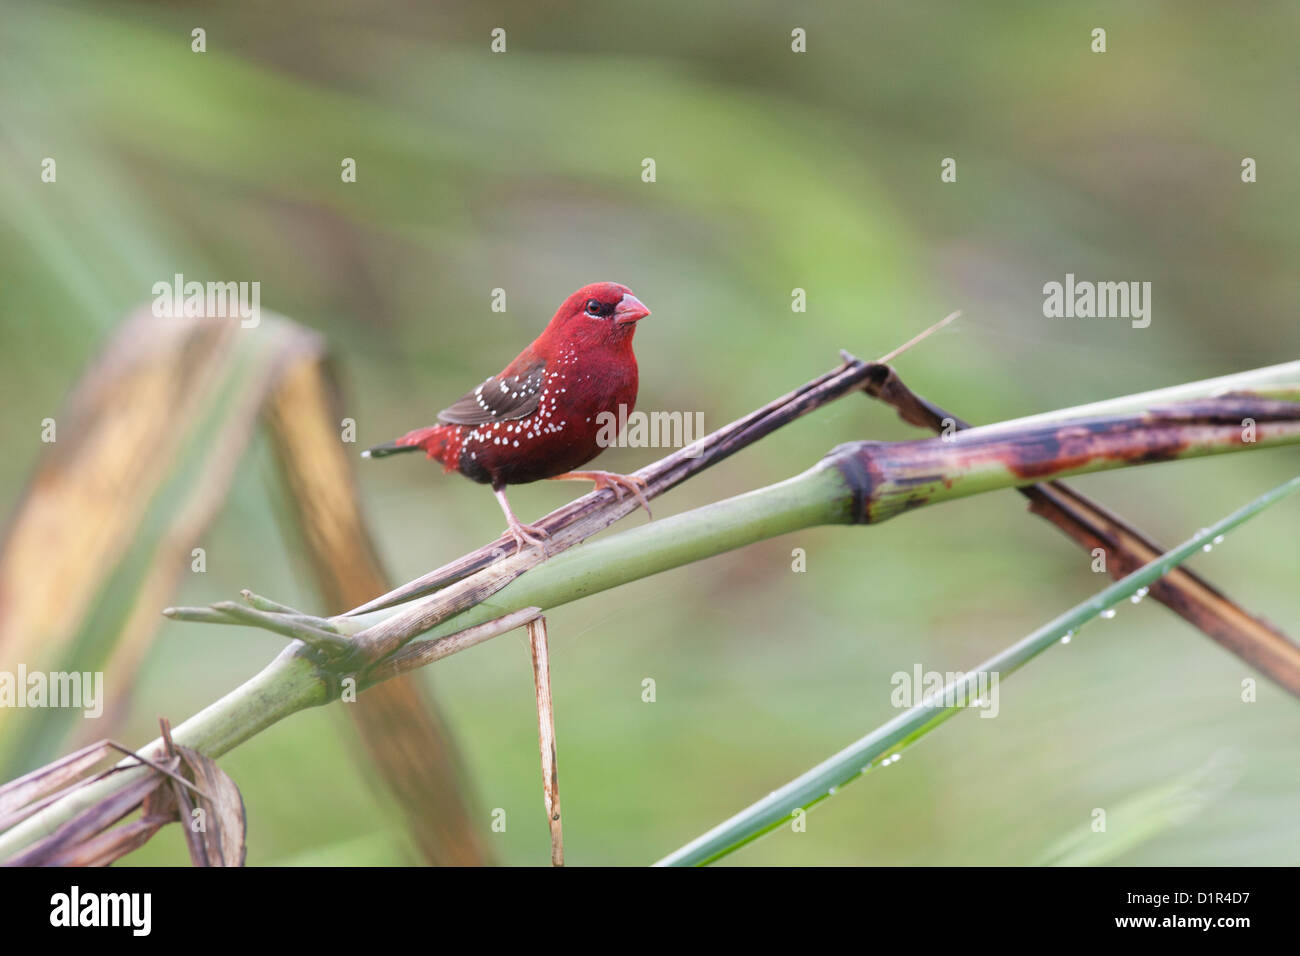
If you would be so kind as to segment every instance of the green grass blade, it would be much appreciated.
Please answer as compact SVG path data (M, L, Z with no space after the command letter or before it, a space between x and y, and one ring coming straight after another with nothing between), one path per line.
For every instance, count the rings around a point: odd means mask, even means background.
M1270 491L1141 568L1064 613L946 686L941 695L934 695L881 726L781 788L659 861L660 866L701 865L711 863L786 823L799 810L807 811L873 768L878 767L962 709L962 702L975 699L979 675L997 674L998 681L1108 609L1124 601L1231 530L1300 487L1300 475ZM954 700L960 703L950 706L943 702Z

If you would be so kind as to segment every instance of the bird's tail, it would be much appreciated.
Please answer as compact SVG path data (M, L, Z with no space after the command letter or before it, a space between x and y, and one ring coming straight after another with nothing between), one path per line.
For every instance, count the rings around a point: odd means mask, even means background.
M397 441L391 441L374 446L362 451L361 456L365 458L380 458L395 454L419 450L418 446L412 445L403 446L399 445Z
M455 463L445 461L449 440L459 426L443 424L414 430L395 440L374 446L362 452L362 457L371 458L380 458L395 454L424 450L429 458L439 460L449 469L455 467Z

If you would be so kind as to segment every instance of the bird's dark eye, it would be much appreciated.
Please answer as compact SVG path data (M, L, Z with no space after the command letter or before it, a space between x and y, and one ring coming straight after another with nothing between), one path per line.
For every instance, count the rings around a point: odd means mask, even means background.
M593 316L602 317L607 316L612 313L612 306L603 305L597 300L593 299L589 299L586 304L586 311Z

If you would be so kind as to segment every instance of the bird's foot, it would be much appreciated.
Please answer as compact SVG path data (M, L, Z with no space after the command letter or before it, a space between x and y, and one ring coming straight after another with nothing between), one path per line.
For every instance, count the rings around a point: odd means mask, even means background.
M616 500L622 500L624 493L629 492L634 496L647 513L648 517L653 517L643 490L647 485L646 479L636 475L626 475L605 471L596 470L570 472L557 476L553 480L589 480L594 482L594 490L612 489Z
M519 521L510 507L503 485L494 485L493 490L496 497L508 522L508 527L504 533L513 538L516 543L518 551L522 551L530 544L541 548L544 554L549 554L545 539L550 537L549 532L542 528L525 524Z
M515 541L520 552L529 545L538 546L546 553L547 545L546 539L550 537L549 532L540 527L522 523L512 517L509 526L504 533L510 535Z

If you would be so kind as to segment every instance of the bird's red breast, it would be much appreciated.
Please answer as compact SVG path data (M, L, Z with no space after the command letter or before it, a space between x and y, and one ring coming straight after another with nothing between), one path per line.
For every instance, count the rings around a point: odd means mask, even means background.
M472 480L499 486L535 481L571 471L596 457L602 449L597 440L602 424L601 413L618 415L621 404L631 413L637 396L638 370L631 343L637 322L650 312L627 288L617 283L597 283L580 288L562 304L542 334L498 374L489 378L438 415L441 424L409 432L395 443L398 448L421 447L449 471L456 470Z

